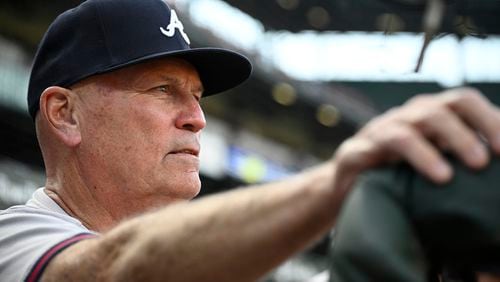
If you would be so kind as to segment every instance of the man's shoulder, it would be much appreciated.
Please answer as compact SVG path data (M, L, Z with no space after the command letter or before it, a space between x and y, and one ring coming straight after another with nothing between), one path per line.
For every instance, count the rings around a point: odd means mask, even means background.
M17 231L24 225L30 228L35 228L39 226L49 225L55 228L62 228L60 227L82 229L82 231L88 231L81 223L80 221L72 217L65 212L43 192L43 187L34 193L32 198L25 204L12 206L4 210L0 210L0 229L4 229L15 224Z
M83 234L89 235L94 233L85 228L78 220L64 213L41 206L27 204L14 206L0 212L0 280L6 279L6 281L22 281L37 262L56 246L71 239Z
M0 229L4 229L10 225L15 225L19 227L26 224L32 226L37 226L47 224L70 224L78 226L78 221L74 219L67 215L62 214L52 211L37 207L25 205L16 205L0 211Z

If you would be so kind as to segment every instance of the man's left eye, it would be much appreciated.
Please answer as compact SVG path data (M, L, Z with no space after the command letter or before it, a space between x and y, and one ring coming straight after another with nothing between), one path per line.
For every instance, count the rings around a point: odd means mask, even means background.
M161 85L163 86L158 86L157 89L162 92L169 92L169 87L165 85Z

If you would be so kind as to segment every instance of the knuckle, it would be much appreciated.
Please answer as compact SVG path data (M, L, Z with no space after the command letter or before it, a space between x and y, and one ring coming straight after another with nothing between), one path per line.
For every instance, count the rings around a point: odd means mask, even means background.
M385 128L387 123L393 122L393 117L397 111L397 108L392 108L394 109L390 109L383 114L375 117L362 127L359 133L363 135L369 135L375 132L381 131L380 130L380 128Z
M413 116L414 117L410 119L410 123L414 125L417 129L424 130L424 131L428 129L436 128L438 124L442 124L443 122L447 122L450 118L451 114L450 110L441 103L431 103L426 106L418 108Z
M444 110L433 110L424 115L419 119L415 121L415 127L421 131L424 135L435 133L435 131L439 129L438 123L441 123L446 122L447 118L448 120L448 115L446 111Z
M483 103L487 100L486 99L479 90L476 89L471 87L463 87L461 88L454 89L449 91L450 95L455 99L452 99L452 103L464 105L476 105L479 103Z
M472 87L460 87L462 88L457 88L465 95L469 95L482 96L482 95L481 91L476 88Z
M433 98L432 95L428 94L419 94L412 97L408 100L406 104L409 105L414 105L419 106L428 104L431 99Z
M406 120L416 125L425 124L429 122L435 122L440 120L437 118L445 117L447 113L446 110L447 108L440 98L439 96L427 94L415 96L410 100L406 106Z
M397 129L393 131L391 136L389 136L388 141L385 145L391 149L400 150L407 148L414 142L416 138L415 134L412 130L407 127L402 126Z
M459 140L459 145L457 149L462 149L463 152L470 152L472 151L478 146L479 140L476 138L471 134L462 134L462 136Z
M448 108L443 106L444 107L438 107L433 109L429 111L429 117L427 118L427 122L433 124L438 123L442 123L450 121L455 118L453 113L452 115L452 111Z
M473 88L465 88L461 91L462 95L462 99L466 101L464 102L472 102L474 103L481 102L485 99L481 93L477 90Z

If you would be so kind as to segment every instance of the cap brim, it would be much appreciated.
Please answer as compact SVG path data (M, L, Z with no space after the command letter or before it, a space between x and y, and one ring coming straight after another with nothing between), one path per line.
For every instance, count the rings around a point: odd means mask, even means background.
M225 91L235 87L247 80L251 74L252 70L252 66L249 60L244 56L238 53L226 49L218 48L194 48L185 50L157 53L145 56L117 65L101 70L99 74L104 73L135 64L154 59L169 57L175 57L184 59L192 64L197 70L204 88L204 97Z

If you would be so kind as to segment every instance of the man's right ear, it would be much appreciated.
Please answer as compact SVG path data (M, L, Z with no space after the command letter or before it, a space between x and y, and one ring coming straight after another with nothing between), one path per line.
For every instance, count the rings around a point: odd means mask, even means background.
M62 142L71 147L78 145L81 141L81 136L75 112L75 93L68 89L56 86L51 86L44 90L40 98L40 104L39 113L46 122L46 125Z

